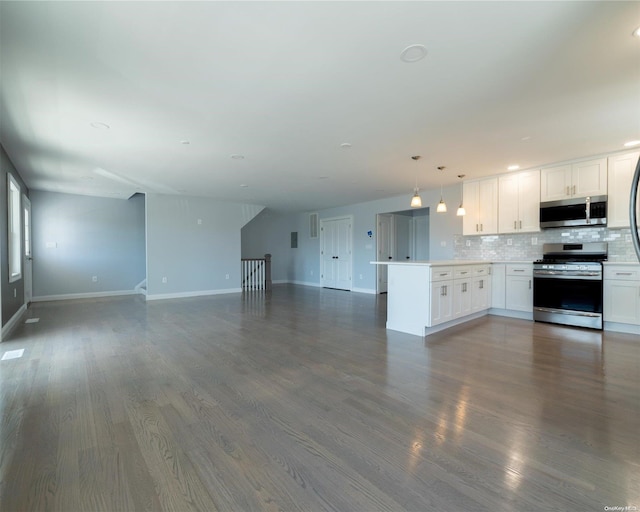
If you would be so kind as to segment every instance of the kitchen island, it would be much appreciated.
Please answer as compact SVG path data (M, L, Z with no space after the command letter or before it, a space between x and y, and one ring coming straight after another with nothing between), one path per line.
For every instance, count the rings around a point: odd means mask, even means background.
M386 328L419 336L425 336L481 316L486 314L491 305L491 264L485 261L448 260L446 261L409 261L405 262L383 261L372 261L371 264L388 266L387 318Z

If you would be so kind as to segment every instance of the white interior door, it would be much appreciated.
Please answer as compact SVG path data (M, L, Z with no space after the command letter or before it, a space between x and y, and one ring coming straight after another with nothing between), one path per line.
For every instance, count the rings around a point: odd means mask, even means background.
M32 297L32 260L32 242L31 229L32 225L31 206L30 200L25 196L23 196L23 217L24 227L23 231L24 241L24 302L27 306L31 303Z
M377 261L387 261L393 259L393 247L392 216L389 214L377 214L377 227L378 229L376 238L377 242ZM376 265L377 271L377 293L387 293L388 279L388 267L385 265Z
M352 253L351 249L352 239L352 222L350 218L322 220L320 229L321 243L321 259L322 263L321 276L321 286L329 288L334 288L347 290L351 290Z

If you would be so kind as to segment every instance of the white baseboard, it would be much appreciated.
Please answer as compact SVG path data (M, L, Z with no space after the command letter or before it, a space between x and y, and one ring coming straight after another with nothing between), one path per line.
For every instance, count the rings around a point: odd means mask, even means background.
M640 325L627 324L614 322L605 321L603 327L605 331L609 331L623 333L640 335Z
M293 280L292 281L288 281L289 283L299 285L317 287L321 287L320 283L315 282L309 282Z
M146 294L146 301L159 300L195 297L217 295L222 294L239 293L243 292L241 288L233 288L231 289L205 290L188 292L184 292L161 294Z
M96 298L131 295L135 295L139 293L137 290L120 290L116 291L97 292L81 293L77 293L41 296L33 297L31 302L41 302L66 300Z
M19 309L3 327L1 328L0 341L4 341L18 324L23 316L27 310L27 305L23 304Z
M359 288L352 288L352 292L370 294L376 294L376 290L375 289Z
M492 308L488 311L490 315L502 316L507 317L519 319L529 320L533 321L533 312L526 312L522 311L510 310L498 308Z

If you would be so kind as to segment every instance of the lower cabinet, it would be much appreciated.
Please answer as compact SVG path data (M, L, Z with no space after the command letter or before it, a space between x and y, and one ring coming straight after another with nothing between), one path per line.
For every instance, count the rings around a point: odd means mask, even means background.
M491 278L490 265L470 265L466 266L442 267L431 267L431 285L430 289L431 297L430 306L431 306L429 327L467 316L477 312L489 309L490 305L491 289L490 282Z
M453 280L448 280L444 281L431 282L431 305L430 326L437 325L452 320L453 316Z
M603 320L606 322L612 322L624 324L640 325L640 265L606 265L604 269L603 308Z
M505 308L509 310L528 312L533 312L533 268L532 264L507 264L506 267Z

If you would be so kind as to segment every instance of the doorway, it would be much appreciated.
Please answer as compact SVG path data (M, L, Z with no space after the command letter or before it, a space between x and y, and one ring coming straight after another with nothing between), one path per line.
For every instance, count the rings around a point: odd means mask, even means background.
M352 272L352 217L341 217L343 218L323 219L320 223L321 272L321 287L340 289L350 291L352 286L351 276Z
M429 259L429 208L416 209L378 214L376 218L377 233L376 238L377 261L421 261ZM388 265L376 265L377 276L376 281L376 290L378 294L387 292L388 282Z

